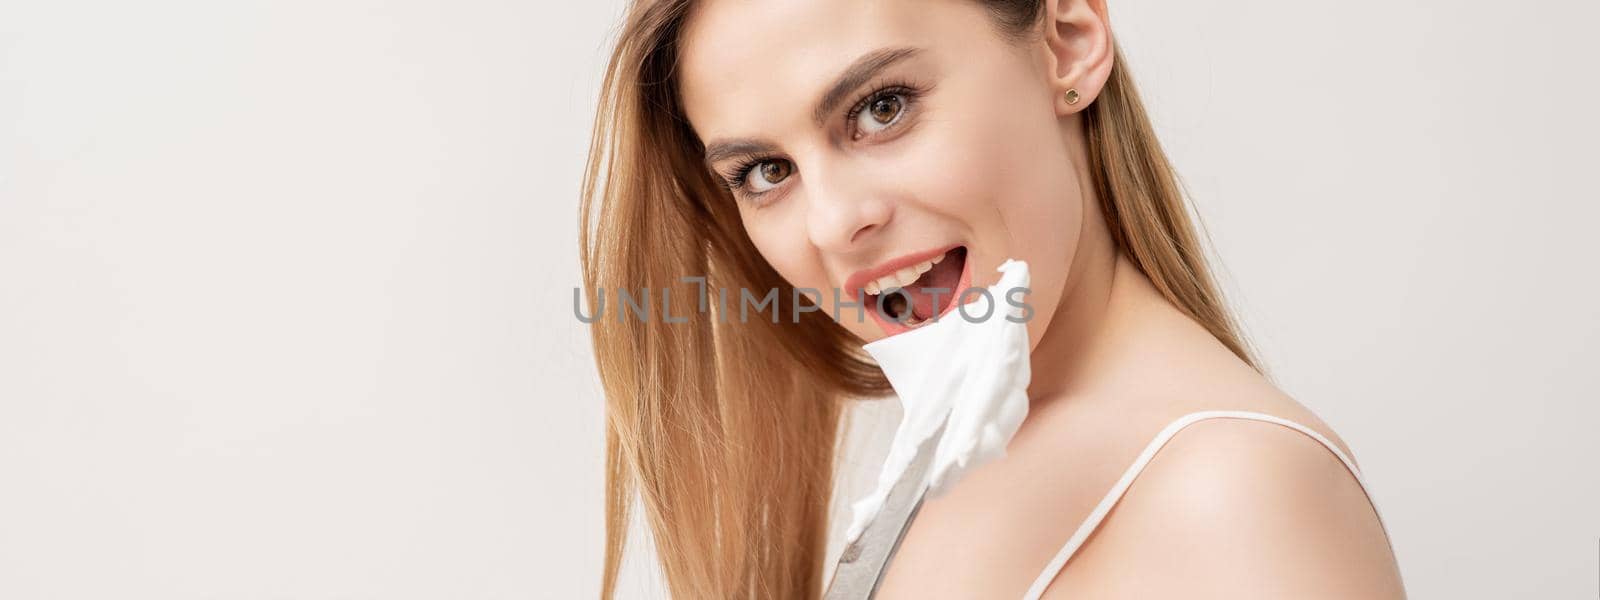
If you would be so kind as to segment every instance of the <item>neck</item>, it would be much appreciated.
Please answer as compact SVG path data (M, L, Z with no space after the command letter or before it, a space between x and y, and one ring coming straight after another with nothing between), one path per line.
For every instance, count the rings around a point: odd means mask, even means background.
M1138 276L1137 269L1120 257L1103 220L1096 211L1087 211L1079 246L1073 259L1065 286L1042 336L1030 355L1032 378L1027 392L1033 404L1037 405L1062 395L1076 382L1081 380L1080 374L1097 346L1103 343L1108 326L1106 317L1112 312L1113 289L1121 271L1131 269Z
M1123 403L1149 397L1182 370L1206 373L1205 381L1265 382L1254 368L1238 358L1201 325L1167 300L1130 258L1120 252L1107 238L1104 244L1085 243L1074 260L1065 290L1040 341L1030 354L1030 413L1066 407L1076 399L1101 398Z

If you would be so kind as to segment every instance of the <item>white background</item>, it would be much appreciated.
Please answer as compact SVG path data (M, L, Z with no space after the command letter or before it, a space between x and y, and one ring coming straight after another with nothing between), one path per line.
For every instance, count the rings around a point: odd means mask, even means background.
M577 284L576 197L599 74L621 8L618 2L112 2L13 0L0 3L0 598L40 598L578 598L596 594L601 552L602 414L584 329L572 318L571 289ZM1596 126L1595 2L1337 2L1112 0L1113 21L1160 130L1214 238L1232 292L1280 384L1324 416L1357 451L1389 527L1409 589L1415 598L1593 598L1600 583L1600 405L1594 375L1600 356L1594 171ZM624 590L653 597L648 570L631 570Z

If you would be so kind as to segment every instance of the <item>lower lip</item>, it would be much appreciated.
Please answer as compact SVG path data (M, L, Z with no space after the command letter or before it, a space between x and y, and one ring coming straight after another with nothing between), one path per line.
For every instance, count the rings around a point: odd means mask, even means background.
M898 321L887 318L874 306L866 306L866 311L885 333L885 337L890 337L910 331L943 318L960 305L959 300L962 296L961 292L966 291L970 285L973 257L972 249L968 246L961 274L955 287L959 291L951 296L952 301L942 308L938 314L915 326L909 326Z

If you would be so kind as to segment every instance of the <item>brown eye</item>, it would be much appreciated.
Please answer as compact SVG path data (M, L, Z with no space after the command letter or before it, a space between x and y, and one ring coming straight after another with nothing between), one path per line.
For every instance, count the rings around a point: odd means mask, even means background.
M856 118L855 128L857 136L870 135L884 129L898 121L904 112L905 100L901 94L886 94L870 101Z
M888 96L890 97L881 98L874 102L872 106L872 114L875 120L884 124L892 123L894 118L898 116L901 106L898 96Z
M786 160L765 161L756 166L748 179L753 191L760 192L771 189L784 180L792 173L792 164Z

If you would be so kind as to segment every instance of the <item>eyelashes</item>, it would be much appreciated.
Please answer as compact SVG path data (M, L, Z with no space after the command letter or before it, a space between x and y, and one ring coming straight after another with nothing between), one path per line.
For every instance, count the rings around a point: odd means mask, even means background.
M904 83L891 83L882 86L867 94L851 107L847 113L845 120L848 128L858 128L857 120L862 115L864 110L875 110L881 101L899 99L895 106L899 108L889 123L879 123L884 130L896 125L902 120L922 93L919 89ZM846 131L851 135L851 139L859 139L861 136L858 130L850 129Z
M908 120L920 107L920 101L930 89L902 80L889 80L875 86L868 92L860 96L845 114L843 125L847 138L854 141L886 133L906 127ZM741 159L719 175L723 185L736 195L754 201L787 179L793 171L793 165L786 159L773 155L751 155ZM869 108L873 111L873 118L877 118L876 112L884 106L892 106L898 109L888 123L879 123L876 130L865 133L861 132L857 122ZM750 190L751 175L759 170L760 184L772 186L762 190ZM773 172L775 164L788 164L775 170L784 177L778 181L766 181L767 175ZM893 101L886 105L879 104L885 101Z
M747 157L734 165L730 172L723 176L725 186L734 191L743 186L751 173L757 165L768 159L765 157Z

